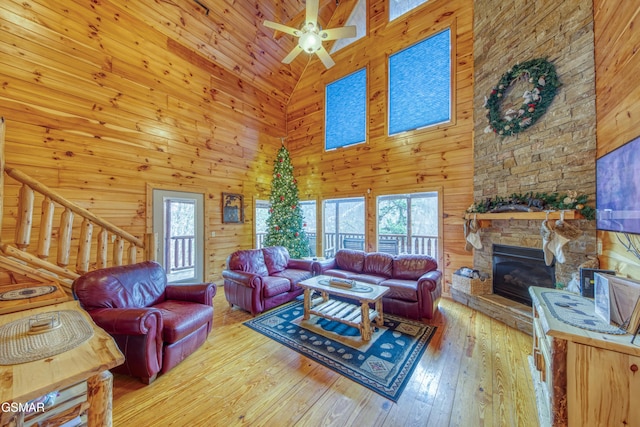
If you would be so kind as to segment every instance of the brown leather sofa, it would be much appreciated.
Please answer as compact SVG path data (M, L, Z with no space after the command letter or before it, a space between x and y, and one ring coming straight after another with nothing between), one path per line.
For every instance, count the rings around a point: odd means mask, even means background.
M437 310L438 302L442 292L442 272L438 270L437 262L434 258L424 255L394 255L376 252L369 253L357 250L340 249L333 258L325 261L316 261L313 266L314 276L320 274L365 282L389 287L390 291L383 297L383 309L385 313L389 313L413 319L433 318Z
M113 267L92 271L76 279L72 285L73 294L97 325L113 336L118 346L125 356L125 363L112 370L139 378L148 385L154 381L158 373L166 373L203 344L212 328L213 312L213 298L217 292L213 283L182 285L168 285L164 269L156 262L148 261L132 265Z
M223 272L225 296L231 306L235 305L255 315L290 301L294 299L304 291L295 284L312 276L311 268L313 260L291 259L288 250L280 245L259 249L240 250L231 254L226 260L226 268Z

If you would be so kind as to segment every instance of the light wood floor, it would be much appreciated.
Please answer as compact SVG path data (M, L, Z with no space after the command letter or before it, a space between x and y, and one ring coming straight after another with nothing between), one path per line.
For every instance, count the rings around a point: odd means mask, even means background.
M527 361L532 346L531 337L451 300L441 300L439 315L432 323L439 327L397 404L388 400L352 381L244 326L242 322L251 318L250 314L228 306L221 286L214 301L214 327L206 343L182 363L149 386L123 375L114 374L113 409L113 426L117 426L285 426L538 426L533 387Z

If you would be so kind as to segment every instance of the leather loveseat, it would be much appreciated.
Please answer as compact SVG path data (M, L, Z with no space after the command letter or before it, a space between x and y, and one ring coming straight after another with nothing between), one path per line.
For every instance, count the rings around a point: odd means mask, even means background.
M125 357L125 363L112 370L139 378L147 385L154 381L158 373L165 373L179 363L203 344L212 328L213 312L213 298L217 292L213 283L182 285L168 285L164 269L156 262L149 261L141 263L95 270L76 279L72 286L74 296L97 324L113 337Z
M316 261L313 267L315 276L320 274L386 286L391 289L383 298L384 312L418 320L424 318L430 319L434 317L442 290L441 280L442 272L437 269L437 263L434 258L424 255L393 255L376 252L369 253L357 250L342 249L337 251L335 258L323 261Z
M255 315L290 301L302 294L303 289L296 285L301 281L312 277L312 260L291 259L288 250L281 246L272 246L260 249L239 250L231 254L226 260L226 268L223 272L225 296L231 306L235 305Z

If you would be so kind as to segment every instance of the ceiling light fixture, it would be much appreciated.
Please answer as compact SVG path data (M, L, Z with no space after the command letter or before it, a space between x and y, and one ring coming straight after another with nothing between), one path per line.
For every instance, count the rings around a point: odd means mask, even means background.
M316 27L313 23L309 23L302 28L302 34L299 39L298 44L302 49L309 53L314 53L320 49L322 45L322 40L319 31L320 29Z
M281 61L288 65L303 51L308 53L317 55L326 68L332 67L335 63L332 59L327 51L322 44L323 41L335 40L343 38L351 38L356 37L356 26L349 26L325 30L321 28L317 21L318 15L319 0L306 0L306 17L305 22L300 29L298 29L281 24L266 20L262 24L268 27L294 36L299 38L297 46Z

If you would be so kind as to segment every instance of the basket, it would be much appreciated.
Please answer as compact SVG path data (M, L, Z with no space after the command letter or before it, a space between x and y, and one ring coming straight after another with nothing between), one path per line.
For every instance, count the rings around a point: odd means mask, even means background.
M492 294L492 281L488 278L484 280L478 279L480 278L474 279L459 275L454 274L452 277L452 287L459 291L463 292L470 295Z

